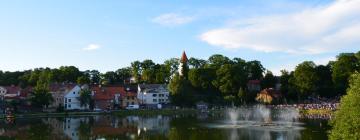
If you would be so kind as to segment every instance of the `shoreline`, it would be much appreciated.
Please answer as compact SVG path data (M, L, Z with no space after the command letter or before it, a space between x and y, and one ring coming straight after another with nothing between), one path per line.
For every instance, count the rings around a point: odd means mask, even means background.
M183 115L190 114L203 113L199 110L195 109L163 109L161 110L120 110L108 112L72 112L50 113L32 113L18 114L14 114L15 118L24 118L45 117L79 117L83 116L104 115L113 115L122 117L125 116L132 116L130 115L139 116L145 116L166 115L174 115L181 114ZM323 109L311 109L309 110L299 110L300 118L314 118L311 116L318 116L326 118L326 117L330 119L332 115L333 115L335 111ZM221 113L224 110L208 110L207 114ZM1 120L5 119L5 115L0 115L0 120Z

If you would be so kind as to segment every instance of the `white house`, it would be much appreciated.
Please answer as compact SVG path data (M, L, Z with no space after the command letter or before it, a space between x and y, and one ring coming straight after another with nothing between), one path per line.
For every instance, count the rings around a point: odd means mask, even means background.
M88 104L87 106L84 106L82 108L79 100L81 88L79 85L74 86L70 91L69 91L65 94L64 99L64 106L65 110L84 110L89 108Z
M145 105L150 105L165 104L169 103L169 92L167 89L166 85L160 84L139 84L138 87L138 91L137 98L138 98L140 102L138 103Z

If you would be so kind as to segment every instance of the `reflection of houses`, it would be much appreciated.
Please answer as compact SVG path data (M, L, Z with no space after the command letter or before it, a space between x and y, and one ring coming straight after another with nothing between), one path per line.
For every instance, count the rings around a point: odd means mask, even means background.
M138 128L141 129L147 130L149 132L155 132L161 134L167 134L169 132L170 128L170 117L166 116L162 116L160 115L156 117L150 117L148 118L144 117L140 117L138 123Z
M169 103L169 92L166 87L166 85L160 84L139 84L138 87L138 93L137 97L140 101L140 104L150 105L165 104Z
M261 90L261 84L260 80L249 80L247 84L247 87L249 91L257 92Z
M257 94L256 100L263 103L270 104L275 102L279 102L280 98L281 98L281 94L279 92L272 88L268 88L261 91L261 92Z
M64 99L64 104L65 110L82 110L87 109L89 108L88 104L87 106L81 106L79 99L80 95L81 87L78 85L75 86L65 94Z
M59 119L61 118L46 118L42 119L44 123L50 125L52 129L51 134L53 136L57 136L56 140L57 139L61 139L66 140L64 139L69 139L71 138L66 135L65 136L64 130L66 129L65 126L66 123L65 120L60 120L63 118Z
M67 136L73 140L78 140L79 138L79 128L82 122L83 123L89 123L88 118L81 117L83 118L64 118L63 126L63 130L66 136Z

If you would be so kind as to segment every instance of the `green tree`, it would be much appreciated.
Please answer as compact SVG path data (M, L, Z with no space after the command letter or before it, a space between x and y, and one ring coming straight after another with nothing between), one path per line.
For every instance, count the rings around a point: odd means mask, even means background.
M190 67L193 68L197 69L200 68L204 67L207 63L207 61L205 60L195 58L191 57L188 61Z
M305 97L309 95L313 95L315 93L316 89L316 83L318 82L319 78L316 73L316 64L311 61L306 61L296 66L296 68L294 74L294 83L297 89L299 90L300 94L301 97Z
M171 102L176 105L181 106L192 106L195 104L196 100L194 97L194 90L190 82L186 79L176 74L170 82L168 86L168 88L171 94Z
M131 78L131 68L129 67L124 67L126 68L121 68L116 71L116 74L117 78L116 78L119 83L124 83L124 81L130 78Z
M333 127L330 134L330 139L335 140L351 140L360 139L360 85L360 73L356 73L351 76L350 82L350 86L347 91L347 95L343 96L341 100L339 109L335 112L335 116L331 123Z
M332 79L334 83L336 90L337 94L343 95L344 93L345 95L345 91L348 86L348 80L349 76L357 70L360 70L359 67L359 61L353 53L343 53L338 56L336 61L333 63L332 68Z
M77 83L81 85L86 84L90 84L91 81L89 77L84 75L82 76L77 78Z
M319 80L317 80L316 87L316 91L317 95L319 95L323 97L334 97L335 95L334 89L333 86L332 78L331 76L332 74L330 65L325 65L327 66L321 65L320 65L316 67L316 74L319 78Z
M86 89L82 89L80 92L80 96L79 99L81 107L85 107L90 105L92 101L91 91L89 89L85 88ZM90 108L92 108L91 106Z
M261 85L263 89L266 88L275 88L276 82L277 84L277 80L276 78L272 73L271 71L267 71L265 75L265 76L261 82Z
M49 72L45 71L42 71L40 75L36 85L33 90L32 96L31 99L32 104L37 107L47 107L53 100L51 93L49 92L49 88L50 76Z
M219 54L215 54L215 55L210 56L208 60L209 64L208 65L213 68L217 68L216 69L221 67L223 65L232 63L231 62L231 60L227 57Z
M263 74L265 70L265 69L262 65L260 61L251 61L247 62L247 70L249 74L248 77L251 80L257 79L261 79L263 78Z
M139 61L135 61L131 63L131 67L132 75L136 80L137 83L139 83L141 79L141 62Z

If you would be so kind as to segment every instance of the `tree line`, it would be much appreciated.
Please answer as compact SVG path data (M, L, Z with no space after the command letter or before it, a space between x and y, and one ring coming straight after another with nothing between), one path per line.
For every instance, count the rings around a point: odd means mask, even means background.
M257 95L248 89L247 84L249 80L261 80L261 89L268 88L274 88L277 84L281 84L280 90L283 95L283 101L288 103L301 101L310 96L313 97L321 96L330 98L344 94L348 86L348 80L351 74L360 70L360 52L355 53L340 53L335 61L331 61L326 65L317 65L311 61L306 61L297 65L294 71L281 71L281 76L274 76L272 72L264 68L260 61L246 61L240 58L231 58L218 54L210 56L207 60L194 58L189 59L183 76L178 76L179 58L170 58L159 65L151 60L135 61L128 67L121 68L115 71L110 71L103 73L96 70L90 70L80 71L77 67L71 66L64 66L57 68L38 68L30 70L11 72L6 72L0 71L0 85L6 86L13 85L18 85L24 88L28 86L39 87L46 87L50 83L67 83L90 84L101 84L105 85L120 84L124 84L132 78L137 83L162 84L169 84L169 89L172 95L173 102L179 104L192 105L196 102L201 101L205 101L211 103L230 103L241 104L254 102L254 97Z

